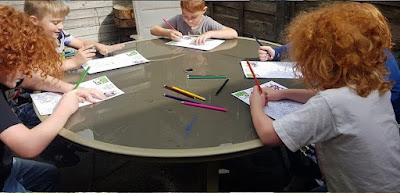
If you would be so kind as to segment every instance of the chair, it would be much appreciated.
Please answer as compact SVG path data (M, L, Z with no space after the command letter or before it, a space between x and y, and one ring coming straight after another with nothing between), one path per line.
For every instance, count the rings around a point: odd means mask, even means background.
M137 40L144 39L151 39L156 37L150 34L150 28L155 25L163 22L163 19L168 19L176 15L181 13L180 2L181 1L133 1L133 5L134 9L136 25L137 35L132 35L131 37Z

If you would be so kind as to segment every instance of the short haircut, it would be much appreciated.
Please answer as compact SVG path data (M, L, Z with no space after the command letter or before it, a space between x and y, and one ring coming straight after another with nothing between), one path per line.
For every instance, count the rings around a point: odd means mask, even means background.
M347 2L337 2L325 5L319 9L306 13L300 15L291 22L287 30L288 34L288 41L292 44L289 50L289 55L296 63L294 68L301 72L306 85L322 90L342 87L346 86L355 91L359 96L364 97L368 96L372 90L377 90L382 94L391 89L391 84L383 79L389 74L384 64L387 58L384 49L390 50L391 34L389 27L385 18L377 8L369 3Z
M55 17L59 17L62 18L66 17L69 13L69 8L67 4L63 1L49 0L42 1L30 0L26 0L24 6L24 12L28 14L28 15L32 15L38 17L38 19L42 19L47 15L45 14L49 14Z
M199 1L180 1L181 8L184 9L188 10L188 11L193 13L199 11L203 11L205 6L205 1L203 0Z
M59 79L63 73L61 66L62 65L59 54L56 51L56 42L51 38L45 36L43 32L43 28L33 24L29 19L27 14L25 14L16 10L12 7L6 6L0 6L0 52L0 71L9 73L16 72L19 70L23 71L24 75L30 76L34 73L40 73L40 76L45 78L48 74Z

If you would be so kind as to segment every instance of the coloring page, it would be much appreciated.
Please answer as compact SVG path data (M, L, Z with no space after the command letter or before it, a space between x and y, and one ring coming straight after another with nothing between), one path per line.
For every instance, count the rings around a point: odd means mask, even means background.
M302 104L294 101L288 100L282 100L280 101L268 101L268 106L264 107L264 113L270 117L274 119L278 119L288 114L297 110ZM248 89L232 93L233 96L239 99L248 104L250 104L249 98L253 89L254 88L250 88ZM270 81L261 85L259 85L263 88L267 87L276 89L277 90L287 89L287 88L273 81Z
M204 45L196 45L193 43L192 42L198 37L190 36L183 36L183 38L179 41L172 41L165 43L168 45L178 46L183 47L196 49L203 50L207 51L212 49L218 46L224 42L225 42L225 40L213 39L208 39L206 40Z
M92 88L96 89L100 91L105 95L105 99L101 100L95 98L96 102L107 100L125 93L117 87L105 76L102 76L85 82L83 82L78 86L88 88ZM34 104L41 115L47 115L52 114L63 94L59 93L47 92L42 93L32 94L30 95ZM82 103L79 103L79 107L80 107L92 104L92 103L86 101Z
M91 74L104 71L130 66L143 63L150 62L138 52L136 50L132 50L134 51L131 51L120 54L113 56L97 59L93 59L89 61L83 65L82 66L85 70L90 66L88 73Z
M294 63L292 62L266 61L268 62L254 61L249 61L254 73L257 78L289 78L294 79L295 75L293 71L293 67ZM247 61L241 61L241 65L245 76L247 77L245 78L253 78L253 76L248 66Z

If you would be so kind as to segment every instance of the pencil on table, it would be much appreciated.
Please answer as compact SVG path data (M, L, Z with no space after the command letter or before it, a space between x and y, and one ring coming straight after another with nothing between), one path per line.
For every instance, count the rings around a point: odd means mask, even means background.
M191 75L187 75L187 78L190 79L225 79L228 77L224 75L193 75L195 76Z
M189 95L195 98L205 101L206 99L203 97L198 95L185 90L181 89L177 87L173 86L172 88L181 92Z
M190 100L184 99L179 97L166 94L163 95L163 96L177 100L181 101L185 101L194 103L198 103Z
M181 103L186 105L198 107L210 109L220 111L226 112L227 110L226 108L218 107L207 105L196 103L186 102L188 101L181 101L183 102Z
M229 78L224 81L224 82L217 91L215 95L216 97L219 93L223 88L229 80Z
M190 95L188 94L175 89L173 87L166 85L164 85L164 89L165 88L178 93L186 96L190 98L196 98L192 95Z

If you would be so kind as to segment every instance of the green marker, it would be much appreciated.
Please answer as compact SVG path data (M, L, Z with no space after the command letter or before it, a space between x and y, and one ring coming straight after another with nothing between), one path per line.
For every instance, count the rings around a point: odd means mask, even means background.
M90 65L84 72L81 77L80 79L74 88L74 90L78 88L79 85L83 80L88 72L90 68Z

